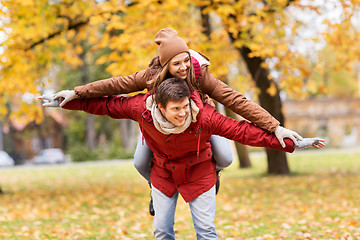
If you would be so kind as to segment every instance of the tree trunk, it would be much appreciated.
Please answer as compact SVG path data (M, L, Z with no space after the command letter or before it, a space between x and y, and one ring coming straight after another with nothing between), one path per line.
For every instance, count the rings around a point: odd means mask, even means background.
M128 119L120 119L119 121L119 125L121 130L122 138L122 145L125 150L130 151L134 150L137 142L137 135L136 126L134 122L132 120Z
M89 149L92 150L96 148L96 138L95 121L94 116L90 114L89 113L86 117L86 143ZM83 64L80 68L82 74L81 78L82 84L86 84L90 82L89 71L88 66L86 60L86 51L84 48L83 54L82 52L79 56L83 63Z
M96 137L95 124L95 120L93 115L89 114L86 119L86 141L87 145L90 150L94 150L96 147Z
M268 79L269 71L260 65L265 61L259 57L251 58L248 55L251 50L245 47L240 48L242 49L238 49L240 52L247 65L248 69L260 91L259 97L260 105L270 113L274 117L279 121L281 125L284 125L284 116L282 112L282 105L277 85L273 81ZM290 172L285 152L270 150L266 150L268 162L268 173L273 174L289 174ZM271 96L267 91L272 83L276 86L277 90L275 95Z
M40 150L43 149L47 148L45 138L43 131L43 129L42 125L35 124L35 128L36 128L39 140L40 148ZM44 125L46 125L46 116L44 120Z
M4 141L3 126L2 121L0 121L0 150L4 150Z
M250 160L247 148L246 146L235 141L234 144L235 142L236 151L238 156L239 162L239 167L242 168L249 168L252 166ZM226 115L232 118L236 119L236 114L229 109L227 108L225 108Z
M242 168L247 168L251 167L251 164L248 152L246 146L237 142L235 142L236 151L239 159L239 167ZM202 7L200 8L201 12L201 21L203 28L203 32L207 37L210 41L211 31L211 27L209 15L203 13L205 8L206 7ZM226 115L232 118L236 119L236 116L234 112L233 112L229 109L225 107L225 109Z

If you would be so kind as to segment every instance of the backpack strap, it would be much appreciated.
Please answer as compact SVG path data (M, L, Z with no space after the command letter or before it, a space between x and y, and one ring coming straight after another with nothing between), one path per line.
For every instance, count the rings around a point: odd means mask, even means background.
M201 67L198 61L199 60L197 60L193 57L192 56L192 61L194 69L195 77L197 81L199 77L201 72Z

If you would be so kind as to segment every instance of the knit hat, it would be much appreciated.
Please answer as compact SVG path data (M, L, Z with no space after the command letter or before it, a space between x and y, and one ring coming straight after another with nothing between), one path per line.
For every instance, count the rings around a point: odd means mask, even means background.
M173 29L169 28L166 28L162 29L157 33L155 37L155 41L159 46L158 50L158 54L160 58L160 62L161 66L163 66L172 58L178 54L184 52L188 52L189 54L189 49L187 45L183 39L178 36L176 31Z

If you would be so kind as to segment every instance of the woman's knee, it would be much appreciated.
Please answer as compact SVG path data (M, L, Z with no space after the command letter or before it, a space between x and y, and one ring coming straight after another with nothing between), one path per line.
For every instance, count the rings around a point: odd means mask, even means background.
M218 166L222 168L228 167L233 161L232 151L231 150L230 145L227 139L219 136L213 135L210 139L212 147L213 156Z

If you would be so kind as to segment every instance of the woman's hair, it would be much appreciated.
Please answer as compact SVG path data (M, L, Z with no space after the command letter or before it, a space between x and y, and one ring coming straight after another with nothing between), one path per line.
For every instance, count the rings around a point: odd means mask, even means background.
M156 90L159 85L166 79L170 78L174 78L173 77L169 72L169 67L170 61L166 63L163 67L161 66L159 56L155 55L151 61L148 66L150 70L151 78L147 81L147 85L149 86L149 91ZM192 58L190 57L191 66L190 69L187 74L186 81L191 90L197 91L200 95L202 99L203 95L200 89L198 81L196 80L192 61Z
M185 98L189 98L190 96L190 92L189 87L185 81L181 79L172 77L165 80L157 87L155 95L155 102L165 108L170 101L175 102L180 102L184 100Z

